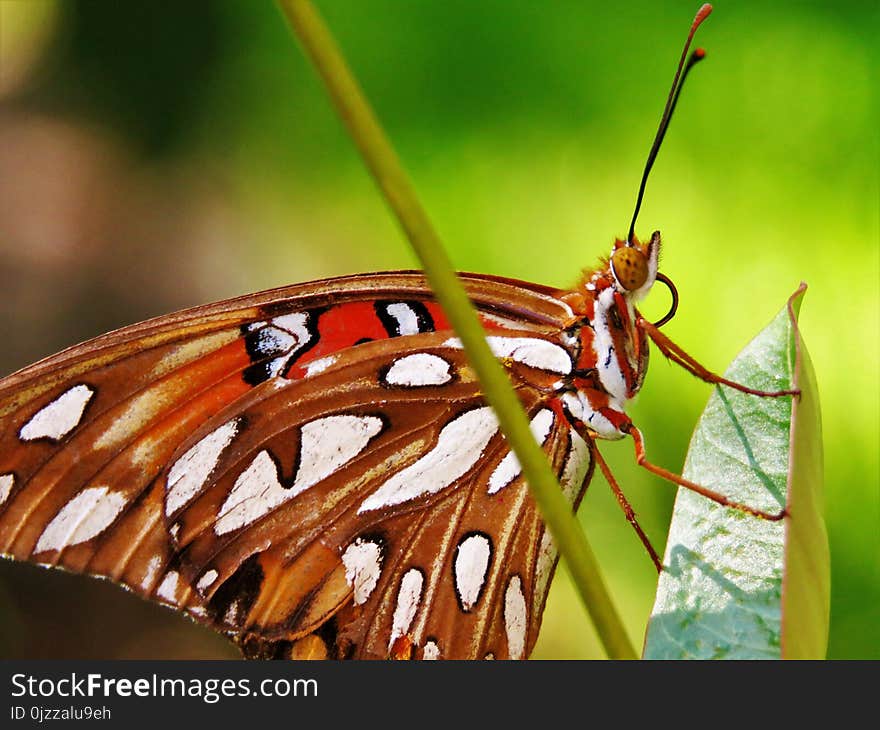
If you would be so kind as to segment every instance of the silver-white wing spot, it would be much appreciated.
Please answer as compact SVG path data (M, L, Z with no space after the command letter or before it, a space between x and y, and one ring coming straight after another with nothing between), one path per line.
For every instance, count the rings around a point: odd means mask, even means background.
M438 644L432 640L425 643L423 650L423 660L439 660L440 656L440 650Z
M515 575L510 580L505 593L504 616L509 655L511 659L523 659L525 652L525 648L527 628L527 611L525 598L523 594L521 579Z
M558 556L558 552L549 530L545 526L541 539L537 556L533 600L533 611L537 612L541 611L541 604L547 592L550 578Z
M347 583L353 588L354 600L355 605L363 604L369 597L376 586L380 576L382 561L382 547L378 542L357 538L343 553L342 560L345 567L345 575Z
M417 316L412 307L404 303L394 303L389 305L385 308L388 314L396 320L398 332L400 336L418 334L420 330Z
M216 534L222 535L251 523L291 497L290 490L285 489L279 482L277 466L267 450L259 452L248 467L238 476L233 487L219 511L215 527Z
M452 380L451 365L441 357L427 353L418 353L403 357L395 361L386 373L384 380L386 384L409 387L440 385L446 384Z
M295 336L297 341L297 346L301 347L309 342L312 338L312 334L308 328L308 323L309 315L305 312L297 312L276 317L272 320L272 324L287 331Z
M222 452L227 448L237 433L239 426L239 419L233 419L214 430L185 452L172 466L168 474L165 509L166 515L170 515L190 502L202 488L216 465Z
M266 334L260 333L256 342L256 346L259 353L266 357L278 356L268 362L267 371L270 376L275 377L285 368L293 356L312 340L313 335L309 328L309 314L305 312L295 312L274 318Z
M498 429L498 423L491 407L482 407L465 412L444 426L433 449L420 459L391 477L361 504L358 513L402 503L426 494L436 493L454 482L470 470L479 460L487 445Z
M179 587L180 580L180 576L178 572L172 570L166 574L156 591L157 597L171 603L175 603Z
M310 376L322 372L335 363L337 359L336 355L331 355L308 362L305 366L306 370L306 376Z
M95 392L92 388L84 384L79 384L71 388L33 415L20 429L19 436L23 441L30 441L42 438L49 438L57 441L61 439L73 430L80 422L85 409Z
M490 476L488 490L488 494L495 494L514 480L521 472L521 466L514 452L510 451L501 461ZM554 415L550 409L541 409L532 419L530 423L531 430L537 442L542 445L547 438L553 425Z
M573 503L579 493L590 464L590 447L574 430L569 429L570 441L569 449L560 479L560 485L566 498ZM533 599L533 611L540 612L542 603L546 594L550 577L558 555L555 545L549 532L545 527L540 543L537 557Z
M508 357L517 362L539 369L560 374L569 374L572 369L571 357L563 347L540 338L489 336L485 339L496 358ZM462 345L459 338L450 338L443 345L460 349Z
M276 357L293 349L298 343L297 338L289 332L277 327L267 326L257 331L254 346L256 353L263 357L271 358Z
M149 590L157 576L162 564L162 560L157 554L149 559L143 578L141 581L141 587L144 591Z
M371 439L383 429L383 420L374 416L337 415L323 418L305 424L301 429L301 441L300 464L292 489L292 496L301 492L330 475L363 451Z
M0 475L0 505L4 504L8 498L14 485L15 478L13 474L8 474Z
M363 451L371 439L382 430L383 424L381 418L370 416L353 416L344 415L321 418L304 425L301 430L300 465L292 485L288 489L279 481L277 465L266 450L259 452L250 465L239 476L218 513L215 531L219 536L248 525L332 474Z
M229 606L222 620L228 625L235 625L238 621L241 605L239 600L234 600Z
M392 621L392 630L389 645L389 650L397 638L406 634L409 630L420 603L424 581L424 576L418 568L411 568L404 575L401 581Z
M574 501L580 489L589 467L591 459L589 446L584 440L574 429L569 429L570 441L569 450L560 480L563 493L570 502Z
M491 544L487 536L479 533L472 533L459 543L454 560L454 572L455 586L462 608L466 612L470 611L477 602L483 589L491 558Z
M209 588L215 582L218 577L218 571L214 569L207 570L198 581L196 585L197 589L202 592Z
M107 486L86 488L69 501L48 524L39 538L34 551L38 553L48 550L61 550L66 547L76 545L93 538L105 530L117 517L129 499L122 493L109 491Z

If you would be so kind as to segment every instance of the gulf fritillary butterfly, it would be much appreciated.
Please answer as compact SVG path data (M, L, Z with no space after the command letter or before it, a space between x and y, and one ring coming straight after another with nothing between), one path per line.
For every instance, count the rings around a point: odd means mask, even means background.
M147 598L171 606L235 639L246 657L333 658L525 658L535 644L557 552L451 327L419 272L393 272L350 276L282 288L179 312L121 329L62 352L0 380L0 550L8 557L108 578ZM633 234L638 204L626 240L616 240L610 257L570 292L487 275L463 274L463 284L480 314L490 344L514 382L533 429L573 506L579 503L597 462L611 479L594 442L633 436L643 466L729 505L730 501L649 464L624 406L642 387L648 360L648 337L670 358L705 380L737 386L706 371L657 330L675 311L653 326L634 307L658 279L676 290L658 270L660 233L643 244ZM699 50L685 63L693 33L709 11L705 5L692 26L639 191L639 201L688 69L702 56ZM659 560L629 511L629 516L659 567Z

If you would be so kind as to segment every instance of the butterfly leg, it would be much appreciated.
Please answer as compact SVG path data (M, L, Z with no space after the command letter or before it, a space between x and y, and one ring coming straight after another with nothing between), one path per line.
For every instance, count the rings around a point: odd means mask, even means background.
M742 392L763 397L777 397L789 395L800 396L800 390L763 391L751 388L727 379L708 370L660 331L655 325L640 317L635 324L647 334L663 354L663 355L703 381L713 384L722 384Z
M624 513L628 522L632 525L653 561L658 573L662 572L662 563L660 558L637 521L635 513L622 491L601 454L594 440L589 440L593 455Z
M739 502L734 501L720 493L690 481L670 471L649 462L647 458L642 435L638 428L630 424L626 430L629 435L633 438L637 463L645 469L666 480L691 490L724 506L739 510L768 521L778 521L787 516L788 512L784 509L777 513L764 511Z

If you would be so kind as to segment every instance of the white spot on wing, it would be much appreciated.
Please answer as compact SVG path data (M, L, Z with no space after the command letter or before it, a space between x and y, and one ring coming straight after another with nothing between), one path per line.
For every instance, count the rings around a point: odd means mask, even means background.
M8 498L14 485L14 475L10 473L11 474L6 474L0 475L0 505L4 504Z
M364 450L372 437L382 430L382 422L380 418L342 415L323 418L307 423L301 429L300 464L292 486L286 489L279 481L277 466L267 451L260 451L247 469L240 474L218 514L215 530L219 536L251 523L333 473Z
M392 621L392 630L389 645L389 650L397 638L406 634L409 630L421 599L424 578L421 571L415 568L411 568L404 575L401 582Z
M240 602L235 599L229 606L223 618L224 622L229 625L235 625L238 619L240 610Z
M487 537L481 534L472 534L458 545L454 562L454 573L456 589L464 611L470 611L479 599L488 569L491 556L491 546Z
M513 481L521 473L521 466L514 452L510 451L501 461L490 476L489 482L488 493L492 494L496 493ZM553 412L548 409L542 409L532 419L530 425L532 433L539 444L543 444L550 432L554 419Z
M495 469L490 477L488 491L489 494L495 494L516 478L521 473L521 466L514 452L509 451Z
M403 357L395 361L388 371L385 377L385 382L391 385L407 386L412 387L434 385L443 385L452 379L450 363L435 355L427 353L418 353Z
M148 562L144 576L141 582L141 588L146 591L151 587L157 575L162 563L160 556L152 556Z
M571 358L565 349L560 346L546 340L538 338L493 336L488 336L486 340L492 352L498 357L509 357L516 362L539 369L561 374L570 374L572 367ZM459 349L463 346L459 338L450 338L443 345Z
M287 365L295 353L299 351L312 340L314 334L308 329L309 316L308 312L295 312L274 318L264 329L260 330L255 344L257 352L267 358L273 358L265 365L267 374L272 378L276 377Z
M436 642L432 641L428 641L424 646L423 651L423 660L438 660L440 657L440 649Z
M300 465L292 488L293 494L298 494L333 473L364 450L370 440L382 430L382 420L374 416L365 416L335 415L316 420L304 425L301 429L301 442Z
M399 335L407 335L418 334L420 331L416 314L410 306L404 303L394 303L388 305L386 308L387 313L397 321Z
M237 478L232 489L218 512L218 518L215 525L215 532L219 535L225 534L248 524L265 514L291 497L290 491L283 488L278 479L277 466L267 451L263 450L258 453L251 463Z
M578 496L590 463L590 452L588 444L571 428L569 432L571 441L562 474L560 478L560 485L566 498L573 503ZM533 601L533 612L540 612L549 585L549 581L558 556L558 553L549 531L545 527L539 546L536 567Z
M335 363L337 359L335 355L332 355L311 361L305 365L306 371L306 376L310 376L322 372Z
M257 352L261 355L267 357L274 357L280 354L288 352L298 344L297 338L290 333L276 327L268 326L258 331L255 344Z
M345 577L349 585L353 587L355 605L364 604L377 585L381 570L382 550L380 545L376 542L357 538L344 552L342 559L345 569Z
M165 515L170 515L190 502L200 490L216 465L221 454L227 447L235 436L239 427L239 419L234 419L217 428L184 453L173 465L168 473Z
M38 540L34 552L38 553L48 550L61 550L66 547L76 545L91 539L101 533L116 519L128 500L123 493L109 491L108 486L86 488L69 501L48 524Z
M426 494L436 493L454 482L470 470L480 458L488 443L498 429L498 422L490 406L466 411L441 429L436 446L418 461L403 469L389 479L364 501L358 510L358 514L411 500Z
M161 599L173 603L175 602L178 589L180 575L177 571L170 571L165 576L156 591L156 595Z
M24 441L29 441L44 438L59 440L72 431L80 422L86 406L94 395L94 390L85 384L80 384L71 388L33 415L27 423L23 425L19 432L20 438Z
M558 552L549 530L545 526L538 551L535 576L533 603L533 611L540 612L542 603L545 598L549 585L549 581L558 556Z
M270 378L276 378L287 363L290 355L285 355L271 360L267 364L267 372Z
M204 573L197 583L196 586L199 591L203 592L215 582L219 574L217 570L211 569Z
M590 463L590 448L584 440L573 428L569 430L570 440L569 450L560 480L563 494L573 503L581 487Z
M273 319L272 324L296 336L297 344L300 348L311 340L312 335L307 326L309 314L301 311L289 314L280 316Z
M520 578L515 575L510 580L505 594L504 615L506 633L510 658L516 660L524 658L527 627L527 608Z

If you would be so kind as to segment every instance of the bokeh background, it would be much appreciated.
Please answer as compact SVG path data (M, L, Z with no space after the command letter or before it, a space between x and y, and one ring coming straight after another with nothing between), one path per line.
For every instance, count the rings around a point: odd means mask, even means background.
M0 0L0 274L3 374L106 330L187 306L288 283L347 273L417 265L273 2L222 0L168 4L65 0ZM663 269L679 286L682 308L665 331L708 366L719 370L781 307L802 279L809 284L800 322L818 374L824 420L827 518L832 557L831 658L880 658L880 488L878 484L878 354L880 295L877 89L880 6L875 2L720 2L698 36L710 57L692 76L651 179L638 230L664 232ZM402 156L457 267L563 286L574 282L628 225L639 177L696 2L533 2L527 0L362 0L318 3ZM214 634L103 582L6 562L0 565L0 657L224 657L235 653ZM598 476L579 511L635 645L640 647L656 584L654 568ZM655 356L643 394L632 410L656 463L680 470L692 428L709 395L709 387ZM563 568L554 581L536 657L601 658L601 649ZM661 552L675 490L634 466L629 443L607 445L603 450ZM647 314L662 315L669 300L660 292L645 303Z

